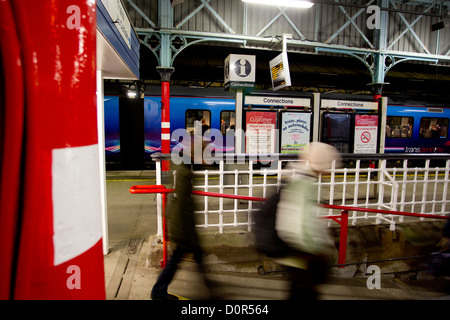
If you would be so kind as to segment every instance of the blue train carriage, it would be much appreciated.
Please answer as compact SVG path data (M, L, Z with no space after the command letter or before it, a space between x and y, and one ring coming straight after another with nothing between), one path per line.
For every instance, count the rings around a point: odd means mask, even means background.
M235 99L223 97L218 98L212 97L196 97L181 96L170 98L171 146L171 151L178 143L178 136L173 134L176 129L184 129L190 134L200 133L209 141L213 140L214 150L217 152L234 152L234 143L226 143L226 135L229 130L234 129L236 124L235 111ZM161 151L161 105L159 96L146 96L144 100L145 132L145 149L147 154Z
M217 152L234 152L234 143L226 142L226 135L229 130L234 129L236 124L235 111L235 102L234 98L219 97L199 97L175 96L170 98L171 138L174 131L178 129L185 129L188 133L193 134L197 129L202 130L201 133L215 141L214 150ZM145 159L149 160L154 152L161 152L161 96L146 96L144 99L144 128L145 142L143 148L145 148ZM105 149L106 161L112 163L121 161L120 148L119 100L119 96L105 96ZM171 139L171 151L178 144L177 140ZM222 137L222 140L215 140L218 135Z
M388 105L386 123L385 148L386 153L450 153L450 143L448 133L450 114L450 109L443 107L427 107L405 106Z

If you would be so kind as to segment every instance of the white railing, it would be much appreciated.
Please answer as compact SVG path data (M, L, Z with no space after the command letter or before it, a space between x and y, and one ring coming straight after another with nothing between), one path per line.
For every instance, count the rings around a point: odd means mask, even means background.
M388 155L376 154L366 155L344 154L341 168L334 165L330 173L320 175L318 182L318 200L325 204L418 213L441 215L447 214L449 198L448 189L450 165L450 155ZM217 161L215 165L198 169L194 167L194 190L265 198L280 188L296 172L287 163L298 160L297 156L276 154L267 158L263 155L227 155L226 159ZM197 197L201 209L195 212L202 217L199 227L206 228L215 228L221 233L227 228L235 228L251 231L252 225L252 214L259 204L251 201L211 197ZM349 217L352 225L389 223L393 230L396 223L404 222L404 216L374 213L363 213L354 211ZM165 159L170 159L170 156L157 155L153 157L157 164L157 174L161 173L160 162ZM339 210L325 209L323 215L341 215ZM271 158L271 165L267 167L258 165L259 161Z

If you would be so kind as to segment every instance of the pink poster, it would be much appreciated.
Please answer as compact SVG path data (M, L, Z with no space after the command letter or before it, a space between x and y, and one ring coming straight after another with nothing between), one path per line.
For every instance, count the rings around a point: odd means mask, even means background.
M365 153L365 154L377 152L377 144L378 122L378 115L355 115L355 130L354 153Z
M245 134L246 138L246 153L254 154L263 153L263 154L270 153L275 153L275 140L276 134L275 135L276 124L276 112L246 112L246 130Z

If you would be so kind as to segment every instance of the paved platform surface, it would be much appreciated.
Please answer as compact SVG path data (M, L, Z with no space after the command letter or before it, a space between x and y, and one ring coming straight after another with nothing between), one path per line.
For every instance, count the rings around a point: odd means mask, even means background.
M156 234L156 210L155 195L131 195L128 190L131 186L137 184L155 184L154 171L129 172L107 172L107 181L109 242L110 253L104 257L105 265L105 281L108 300L149 300L151 289L162 269L147 266L147 250L150 236ZM425 300L445 299L449 300L450 296L446 289L445 279L437 279L424 272L414 274L406 274L399 276L381 274L381 289L369 289L367 285L368 277L345 277L333 276L319 287L320 299L325 300ZM224 272L213 272L205 274L213 283L215 288L222 299L231 300L285 300L288 295L288 285L287 276L282 273L260 275L256 272L252 273ZM184 260L169 289L173 293L193 300L208 299L201 275L197 272L195 262Z

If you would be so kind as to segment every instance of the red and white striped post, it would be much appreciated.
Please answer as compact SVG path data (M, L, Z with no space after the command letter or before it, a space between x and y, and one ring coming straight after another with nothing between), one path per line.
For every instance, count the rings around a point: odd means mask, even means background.
M15 270L11 285L12 299L105 299L105 289L102 247L102 224L101 219L99 158L96 107L96 2L91 0L53 1L9 0L20 39L20 55L24 78L24 102L25 123L22 158L22 170L20 206L16 212L18 224L18 233L15 250Z
M161 150L162 154L170 154L170 78L175 68L167 67L157 67L157 71L160 73L161 79L161 102L162 106L161 119ZM161 169L163 173L170 170L170 164L169 160L164 160L161 165Z

